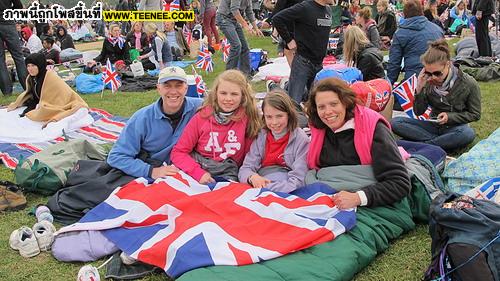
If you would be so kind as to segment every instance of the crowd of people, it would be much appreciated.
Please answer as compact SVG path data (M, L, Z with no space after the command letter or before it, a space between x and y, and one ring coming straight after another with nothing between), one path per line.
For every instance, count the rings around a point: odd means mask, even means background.
M452 5L443 0L403 0L402 15L397 16L389 0L379 0L374 5L376 12L368 6L360 7L359 2L342 3L343 28L338 58L347 66L359 69L365 82L385 78L391 85L417 75L417 83L413 109L418 116L431 109L429 121L403 117L387 118L360 103L356 93L345 80L330 77L319 79L315 76L322 70L332 30L332 0L278 0L265 20L250 0L221 0L217 6L210 0L180 0L180 9L194 9L197 18L195 23L153 22L94 23L95 33L105 35L100 53L90 64L120 63L126 67L136 60L142 63L144 69L159 70L156 88L160 98L136 112L130 118L103 164L116 174L133 178L144 178L149 181L183 172L203 185L226 180L245 183L254 188L267 188L276 192L290 193L308 184L306 173L311 172L356 172L372 182L359 187L349 186L331 197L335 205L343 210L360 206L375 207L397 203L410 193L411 185L404 154L398 147L395 135L407 140L438 146L450 153L473 143L475 132L468 124L481 119L481 93L477 82L453 64L445 35L457 34L474 24L479 53L483 56L493 57L488 35L490 18L493 13L492 0L477 0L473 3L461 0ZM47 64L59 64L61 50L75 47L74 38L64 23L16 23L0 19L0 88L4 95L12 95L12 81L7 72L4 48L9 51L14 61L19 81L25 90L6 110L11 111L25 106L20 116L47 125L88 107L84 100L53 72L46 69ZM224 71L219 74L204 99L187 97L188 78L184 69L171 65L190 53L190 47L183 33L183 27L193 31L196 24L201 24L208 48L214 50L219 49L222 34L231 45ZM291 70L287 85L268 91L259 109L250 80L252 76L249 59L250 41L246 36L263 36L261 20L274 28L270 35L277 40ZM152 0L132 1L120 0L115 10L162 10L161 1ZM100 191L99 196L81 201L86 205L66 206L76 213L83 213L102 202L118 185ZM51 198L48 205L56 218L64 218L66 210L62 210ZM0 2L0 12L7 8L23 8L19 0ZM300 117L306 116L310 137L300 126ZM58 191L58 197L72 189L70 185ZM388 62L384 63L383 50L389 50ZM85 22L75 22L79 28L88 28ZM106 175L96 175L88 180L104 179Z
M381 119L370 125L369 140L361 155L356 144L354 151L347 153L351 148L343 147L341 154L337 145L349 146L356 142L356 134L345 132L354 128L356 112L366 111L351 101L351 93L340 81L314 82L316 75L322 68L331 31L331 0L297 1L278 0L266 20L275 30L273 36L278 38L291 69L288 85L265 99L263 105L263 121L258 116L248 81L251 76L248 54L249 46L244 31L262 37L254 11L261 15L249 0L222 0L217 7L211 0L189 3L181 1L181 8L194 10L208 37L207 43L210 48L219 47L219 30L231 44L225 72L216 79L213 89L190 123L183 123L187 130L168 146L172 151L172 163L204 184L214 181L220 171L230 180L242 179L256 187L274 186L273 180L266 178L269 172L272 178L286 179L293 187L276 183L277 189L290 191L303 184L303 174L293 167L305 167L306 143L303 134L297 131L297 116L305 113L313 130L312 141L321 145L309 151L308 166L312 168L334 165L371 163L371 145L391 147L393 142L388 121ZM381 0L376 3L377 16L373 18L371 9L367 6L363 8L355 1L344 7L342 14L352 24L343 29L341 57L347 66L359 68L364 81L385 78L394 84L404 72L404 79L418 75L418 85L415 95L414 112L421 115L430 105L432 109L431 118L437 122L424 121L408 118L396 118L391 122L394 133L405 139L434 144L450 151L470 144L475 136L468 123L479 120L481 113L480 91L476 81L452 64L447 43L443 38L450 29L457 30L470 25L466 1L460 0L452 7L446 2L427 1L424 9L420 0L405 0L402 9L402 18L398 19L387 0ZM125 22L120 25L113 22L107 26L107 34L100 53L91 63L121 62L126 66L137 60L141 61L145 69L168 69L184 74L182 70L170 68L172 60L180 60L191 51L182 32L183 24L171 22L157 23ZM41 98L43 79L29 71L35 54L45 57L45 64L56 64L60 62L59 51L75 46L65 24L22 24L0 20L0 37L13 57L21 84L32 98L17 102L16 106L27 106L25 114L35 109ZM157 104L184 103L185 85L159 79L158 92L165 93ZM474 5L477 38L481 39L481 16L488 18L491 14L489 0L478 0ZM120 0L115 10L146 9L157 9L158 3L152 0L136 2ZM124 145L120 139L109 157L110 164L130 172L124 166L123 156L116 158L115 151L137 152L139 148L118 149ZM279 155L266 153L266 149L289 149L289 144L280 139L284 136L293 143L293 153L279 160L267 158ZM174 132L182 115L160 106L155 116L166 115ZM130 175L155 177L163 174L145 166ZM2 70L2 92L7 95L11 94L12 82ZM162 151L162 160L170 164L170 152L158 147L148 151ZM385 68L381 51L389 47L389 60ZM20 1L10 0L10 4L1 8L22 8ZM215 165L214 172L201 169L200 164ZM323 159L325 155L332 155L340 152L341 159ZM122 134L130 141L136 137L129 137L127 128ZM282 168L269 170L265 167L276 164ZM318 131L326 142L316 140ZM386 167L388 163L379 163L376 167ZM375 159L388 159L386 154ZM323 92L335 93L331 98ZM318 159L309 159L312 152ZM481 54L484 45L478 43ZM4 57L0 66L5 69ZM221 162L227 166L219 170ZM250 160L244 161L248 152ZM46 72L39 68L44 77Z

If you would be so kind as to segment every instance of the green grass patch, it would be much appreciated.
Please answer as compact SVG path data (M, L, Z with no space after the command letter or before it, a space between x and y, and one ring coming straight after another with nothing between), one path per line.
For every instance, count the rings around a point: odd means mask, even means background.
M10 248L8 240L11 232L23 225L32 226L35 222L35 217L28 215L29 209L41 203L46 203L48 198L28 193L28 208L20 211L0 213L0 256L2 257L0 265L0 280L74 280L82 263L63 263L56 261L49 253L43 253L31 259L26 259ZM358 281L379 280L420 280L430 261L430 240L427 225L419 225L415 230L394 241L393 245L384 253L378 256L376 260L360 273L355 276L354 280ZM109 91L105 91L102 99L99 94L82 96L89 106L103 109L113 114L127 117L132 115L138 109L151 103L157 99L158 95L156 91L150 91L113 94ZM485 138L498 127L500 112L500 100L498 96L500 82L495 83L480 83L483 107L481 121L471 124L477 134L474 144ZM219 52L214 56L215 72L207 74L198 70L210 88L217 74L223 71L225 67ZM276 57L276 45L272 45L269 38L254 38L249 39L252 48L263 48L269 52L269 57ZM0 179L14 181L14 175L12 171L0 165ZM266 91L264 82L253 83L255 92ZM13 101L15 97L2 97L0 99L0 105L5 105ZM166 280L163 276L146 277L144 280ZM103 260L91 263L96 266L101 264ZM188 67L187 72L192 72Z

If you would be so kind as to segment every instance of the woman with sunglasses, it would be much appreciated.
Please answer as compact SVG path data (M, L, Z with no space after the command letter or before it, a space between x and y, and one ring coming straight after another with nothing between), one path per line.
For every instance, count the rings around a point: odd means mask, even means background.
M424 67L419 74L413 107L414 113L418 116L424 114L429 106L431 110L429 121L402 117L394 118L391 123L394 132L405 139L437 145L447 151L452 151L466 146L474 140L475 136L474 130L467 124L479 120L481 115L481 102L479 85L473 78L454 66L450 60L450 51L446 41L442 39L431 43L428 49L421 58Z

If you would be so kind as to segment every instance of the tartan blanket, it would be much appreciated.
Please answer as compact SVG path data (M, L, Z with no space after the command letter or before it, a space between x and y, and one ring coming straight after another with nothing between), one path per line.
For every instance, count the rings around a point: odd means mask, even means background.
M66 134L67 139L84 139L94 143L102 144L108 142L114 143L116 141L128 118L115 116L103 110L95 108L88 109L94 120L92 124L75 131ZM15 144L9 143L0 143L0 159L7 168L14 169L21 157L26 158L30 157L33 154L41 151L50 145L64 141L65 137L63 136L50 141L35 143L19 143Z

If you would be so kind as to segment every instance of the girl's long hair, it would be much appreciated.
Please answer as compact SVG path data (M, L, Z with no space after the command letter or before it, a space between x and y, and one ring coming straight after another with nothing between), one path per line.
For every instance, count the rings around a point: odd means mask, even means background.
M238 111L241 109L245 114L248 119L248 122L246 130L246 136L250 138L255 138L258 134L261 127L261 123L256 106L253 90L246 77L243 73L237 70L226 70L217 76L211 89L200 110L203 113L202 109L209 107L218 112L222 111L218 104L217 95L218 88L221 82L224 81L238 85L242 93L242 99ZM233 114L230 118L231 120L236 121L241 120L241 114ZM203 116L201 117L208 118L208 116Z
M343 48L344 60L348 66L355 66L356 62L356 58L363 47L371 43L366 36L365 32L360 28L356 26L351 26L345 31L344 38L344 43Z
M156 36L161 37L159 38L163 40L161 41L165 41L166 40L166 36L164 32L159 31L156 25L157 24L152 23L147 23L144 27L144 31L147 33L152 34L156 34Z

